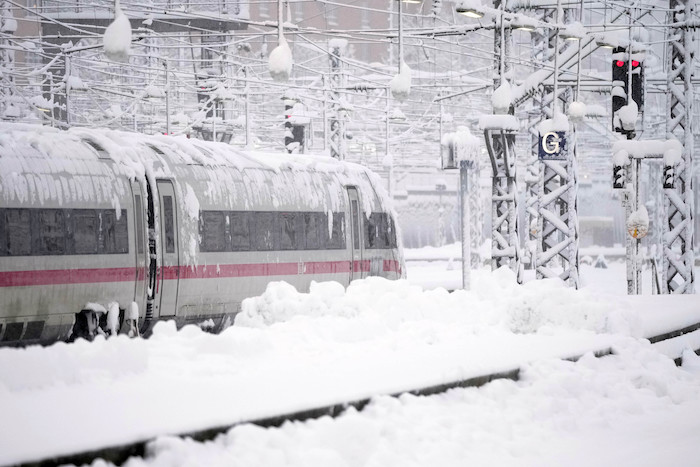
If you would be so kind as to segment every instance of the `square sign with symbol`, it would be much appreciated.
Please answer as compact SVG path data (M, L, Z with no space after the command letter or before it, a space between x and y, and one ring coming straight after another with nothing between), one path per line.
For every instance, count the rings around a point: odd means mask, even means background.
M566 160L568 152L566 136L566 131L550 131L552 132L540 133L538 156L539 160Z

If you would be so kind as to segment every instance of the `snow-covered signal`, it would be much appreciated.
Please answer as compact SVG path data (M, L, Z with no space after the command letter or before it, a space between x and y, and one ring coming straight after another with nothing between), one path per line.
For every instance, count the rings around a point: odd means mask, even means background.
M613 50L612 71L612 86L611 90L612 100L612 127L613 131L622 132L623 130L618 111L628 104L629 63L631 60L631 95L632 99L636 104L639 112L643 112L644 94L643 86L644 80L644 68L641 60L635 59L629 60L629 55L626 48L619 47ZM632 55L638 58L638 53Z

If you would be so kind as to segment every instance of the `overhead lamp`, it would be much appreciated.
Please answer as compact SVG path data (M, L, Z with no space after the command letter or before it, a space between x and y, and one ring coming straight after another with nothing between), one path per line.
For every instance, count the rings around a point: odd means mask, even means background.
M418 4L422 3L422 0L397 0L404 3L411 4Z
M616 47L616 46L604 39L600 39L596 40L596 45L601 48L612 49Z
M523 19L524 18L514 18L510 23L511 29L521 30L528 32L532 32L536 31L537 27L535 20L531 22Z
M467 7L462 7L458 6L457 8L456 6L456 12L470 18L478 19L483 17L484 13L475 8Z
M586 31L584 26L579 22L575 22L567 26L559 31L559 35L562 39L567 40L573 41L580 40L586 36Z
M456 6L456 12L470 18L478 19L484 17L484 11L482 6L479 0L465 0Z

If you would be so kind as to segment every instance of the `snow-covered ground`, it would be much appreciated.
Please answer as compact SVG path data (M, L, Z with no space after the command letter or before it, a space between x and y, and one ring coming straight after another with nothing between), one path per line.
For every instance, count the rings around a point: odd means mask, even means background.
M700 321L700 300L696 297L626 297L623 264L611 263L608 270L582 266L583 290L573 291L556 281L531 281L519 287L508 270L473 272L471 291L449 293L435 283L454 289L461 279L460 262L408 262L408 280L392 282L376 278L355 282L346 290L334 283L317 284L305 295L282 283L272 284L264 295L247 301L233 328L212 336L191 325L176 333L172 323L160 323L149 340L112 339L21 349L0 349L0 464L9 464L144 439L166 433L179 433L364 398L377 393L388 394L520 367L521 381L495 381L479 389L457 389L432 397L377 397L361 412L351 409L339 417L291 423L270 430L242 424L212 442L200 443L164 436L151 443L147 459L132 459L128 465L326 466L541 465L697 465L697 441L700 437L700 358L686 351L683 368L676 368L672 360L686 347L700 348L700 338L694 333L662 348L641 338ZM587 352L612 347L616 355L597 359ZM575 364L559 358L587 354Z

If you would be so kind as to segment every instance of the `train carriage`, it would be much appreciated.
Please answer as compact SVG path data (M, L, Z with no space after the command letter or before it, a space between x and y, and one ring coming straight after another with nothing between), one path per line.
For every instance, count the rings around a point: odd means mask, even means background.
M104 309L119 309L118 328L123 324L126 310L139 310L138 327L145 333L158 319L174 319L179 326L192 322L215 331L230 325L244 298L260 294L271 280L284 280L305 291L312 281L334 280L343 284L372 274L393 279L402 276L403 264L393 212L378 177L365 168L324 157L250 153L226 145L164 136L148 136L108 130L75 129L66 131L28 125L2 124L0 128L0 345L39 343L78 337L91 338L108 326Z

